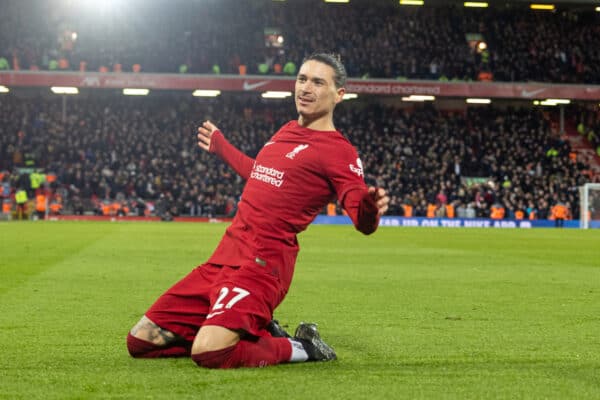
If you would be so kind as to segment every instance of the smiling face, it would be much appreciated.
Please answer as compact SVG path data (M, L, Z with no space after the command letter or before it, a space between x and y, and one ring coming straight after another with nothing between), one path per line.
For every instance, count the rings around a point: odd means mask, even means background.
M296 107L299 114L299 121L300 125L314 129L321 130L329 130L333 128L333 112L335 105L341 101L345 92L345 88L336 88L334 78L335 73L333 68L326 64L315 60L309 60L302 65L298 74L295 85L295 97Z

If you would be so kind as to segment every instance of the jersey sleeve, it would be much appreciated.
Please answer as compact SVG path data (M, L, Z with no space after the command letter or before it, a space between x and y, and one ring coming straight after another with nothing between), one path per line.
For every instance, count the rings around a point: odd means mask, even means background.
M375 201L369 193L366 185L364 181L364 175L362 163L355 149L347 141L342 145L332 146L330 151L320 157L324 158L326 172L340 202L340 203L351 219L356 229L365 234L371 234L377 229L379 222L379 218L378 209Z
M213 132L211 138L209 152L216 154L240 175L243 179L248 180L254 164L254 160L239 150L229 142L219 130Z

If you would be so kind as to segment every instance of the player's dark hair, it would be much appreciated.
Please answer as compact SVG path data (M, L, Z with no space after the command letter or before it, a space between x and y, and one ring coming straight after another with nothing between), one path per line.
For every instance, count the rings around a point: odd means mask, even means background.
M308 61L314 60L325 64L331 67L334 71L334 82L337 89L344 87L346 83L347 75L346 69L342 63L339 55L331 53L318 52L312 54L308 56L303 60L303 64Z

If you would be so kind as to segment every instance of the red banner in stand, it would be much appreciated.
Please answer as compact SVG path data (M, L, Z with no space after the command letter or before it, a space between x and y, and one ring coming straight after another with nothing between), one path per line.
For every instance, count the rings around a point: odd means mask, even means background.
M294 78L274 76L202 75L177 74L65 72L1 71L0 76L0 84L9 87L34 87L71 86L81 88L146 88L152 90L194 90L199 89L229 91L237 92L290 91L294 89ZM431 95L439 97L454 97L465 98L469 97L488 98L537 99L557 98L577 100L600 100L600 85L584 85L528 83L476 82L400 81L377 79L365 80L349 79L346 88L350 93L398 96L421 95Z

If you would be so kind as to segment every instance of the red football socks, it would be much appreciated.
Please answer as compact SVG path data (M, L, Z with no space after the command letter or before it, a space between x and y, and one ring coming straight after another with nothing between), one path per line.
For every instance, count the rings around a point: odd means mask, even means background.
M235 345L224 349L192 355L192 359L200 366L208 368L227 368L250 367L261 367L283 363L290 361L292 351L292 347L288 338L261 337L254 341L246 340L241 340Z
M127 337L127 344L128 350L131 356L137 358L147 358L170 357L176 357L189 356L191 352L191 343L185 343L183 344L180 342L174 345L168 346L158 346L150 342L134 337L129 333Z

